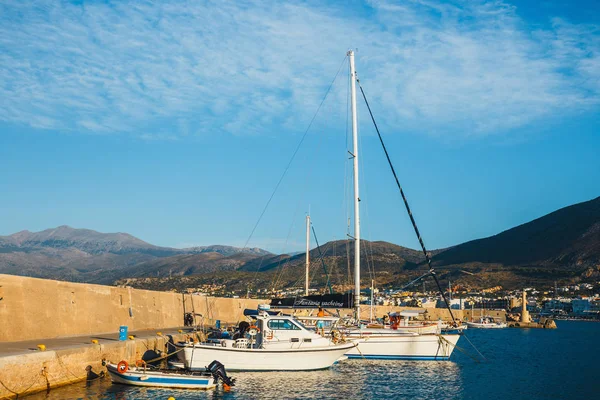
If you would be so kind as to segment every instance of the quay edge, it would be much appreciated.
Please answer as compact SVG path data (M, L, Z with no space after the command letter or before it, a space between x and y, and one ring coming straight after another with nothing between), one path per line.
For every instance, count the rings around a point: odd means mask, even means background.
M147 350L155 350L165 351L167 342L171 339L175 341L185 340L188 335L183 333L174 333L161 336L152 336L123 341L118 341L113 339L103 340L98 344L84 344L53 350L51 345L46 351L32 351L28 353L12 354L0 357L0 400L19 398L24 395L40 392L86 380L87 376L86 366L91 366L94 373L98 374L106 369L102 364L103 359L117 362L124 360L131 364L140 359ZM104 379L110 379L107 375Z

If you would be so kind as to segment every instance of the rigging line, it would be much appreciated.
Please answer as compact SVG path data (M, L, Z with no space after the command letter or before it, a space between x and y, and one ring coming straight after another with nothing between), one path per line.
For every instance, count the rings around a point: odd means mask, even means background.
M347 56L345 56L327 90L310 122L308 126L304 132L292 156L269 198L259 217L243 247L241 251L245 250L255 231L263 217L274 196L287 173L300 148L306 137L315 120L331 89L336 80L339 73L346 60Z
M296 208L294 212L294 216L292 220L292 225L288 233L283 251L285 254L289 240L291 236L295 220L300 208L300 203L302 202L302 198L300 196L296 204ZM308 163L309 165L308 173L306 175L304 183L304 190L302 190L302 193L306 193L313 173L315 169L315 163ZM316 159L322 147L324 135L319 135L319 139L317 144L316 149L313 153L314 157L312 157ZM284 276L283 275L285 267L289 265L289 263L284 264L283 267L280 262L277 267L277 270L279 270L279 277ZM337 80L337 75L333 83L334 85ZM279 282L279 278L278 278L277 282Z
M337 249L340 244L338 240L336 240L335 239L333 248L334 256L334 263L330 272L333 276L335 271L335 275L334 277L337 284L342 286L343 288L344 282L342 276L342 270L340 266L340 260L341 256L339 255L338 254L338 249Z
M279 287L279 285L283 278L283 274L285 269L290 263L293 258L293 256L288 256L286 259L284 256L280 256L278 263L277 269L278 270L274 272L274 276L272 281L273 285L273 289Z
M364 243L368 241L361 238L361 243L363 250L365 254L365 260L367 265L367 269L371 280L374 280L374 266L371 265L369 261L367 244L366 243Z
M338 261L337 254L337 241L334 236L332 244L332 261L331 265L330 270L331 281L333 282L334 280L339 283L340 282L339 275Z
M331 286L329 273L328 272L326 266L324 262L324 255L321 251L315 229L314 230L314 225L311 224L311 226L314 238L316 243L320 261L325 272L327 280L326 283L329 290L330 294L333 294L333 290Z
M411 281L410 282L399 289L396 290L392 293L396 293L401 292L405 289L409 287L417 282L422 279L430 275L431 274L428 270L428 272L422 275Z
M282 251L283 254L285 254L292 232L295 226L295 222L299 209L299 204L298 204L292 218L292 222L288 231L284 245ZM281 275L282 274L285 267L285 262L282 268L281 262L282 264L282 258L280 258L278 262L278 264L276 268L276 272L278 269ZM257 275L258 271L259 270L255 271L255 280ZM274 279L277 274L277 271L274 275ZM276 282L278 283L279 277Z
M356 79L373 123L377 133L385 154L398 188L402 197L413 227L428 265L430 274L432 275L437 285L441 295L448 309L454 323L455 319L448 301L431 264L431 260L425 246L406 198L388 153L368 102L364 91L359 79Z
M315 264L320 261L324 267L322 259L327 252L329 251L332 246L331 243L326 243L323 247L324 249L322 253L321 252L319 248L320 247L317 243L317 247L314 249L319 252L320 256L317 260L316 258ZM317 279L318 272L316 268L312 268L310 272L310 278L309 282L312 284L313 280L317 281L318 277ZM324 268L326 274L326 276L328 272L325 267Z
M303 200L300 196L298 199L292 220L292 224L286 238L285 244L282 252L285 253L287 249L294 225L294 221L296 220L296 216L299 212L300 204ZM308 161L309 167L308 172L306 175L304 183L304 188L301 192L306 194L313 173L315 169L315 164ZM276 271L274 275L275 282L278 284L283 276L285 268L291 263L285 263L282 265L280 261L275 269ZM313 153L313 158L317 158L323 143L323 139L324 135L319 135L318 145L317 143L316 149ZM333 86L337 81L337 75L334 79ZM326 105L324 105L324 111L327 112ZM337 72L341 71L341 66L340 68ZM342 65L343 68L343 62Z

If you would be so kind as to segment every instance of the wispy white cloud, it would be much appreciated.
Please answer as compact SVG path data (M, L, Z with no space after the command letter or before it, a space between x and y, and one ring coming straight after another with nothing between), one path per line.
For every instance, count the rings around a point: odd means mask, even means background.
M441 3L434 1L373 1L349 12L335 7L302 3L221 1L217 3L166 1L156 3L125 1L109 5L97 2L4 2L0 8L0 120L54 130L103 133L124 132L144 137L167 138L224 132L240 135L297 129L306 126L348 47L358 47L358 68L382 122L438 135L477 136L503 132L539 121L548 116L567 115L596 108L600 98L600 35L598 26L578 25L556 18L544 28L531 28L516 15L514 7L499 1ZM341 113L345 103L339 108L328 111Z

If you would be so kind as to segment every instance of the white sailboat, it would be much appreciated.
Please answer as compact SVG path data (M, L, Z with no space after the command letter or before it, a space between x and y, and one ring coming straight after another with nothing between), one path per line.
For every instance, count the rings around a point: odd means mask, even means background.
M350 358L383 359L413 359L444 360L450 357L460 336L456 334L442 334L437 331L433 333L422 333L407 331L396 331L388 329L367 328L360 326L360 227L359 192L358 131L356 101L356 83L357 79L355 67L354 53L351 49L347 54L349 58L351 81L351 100L353 151L351 155L353 159L354 191L354 270L355 283L354 294L355 320L359 322L359 326L353 329L346 330L345 335L350 339L363 339L356 348L351 349L345 354Z

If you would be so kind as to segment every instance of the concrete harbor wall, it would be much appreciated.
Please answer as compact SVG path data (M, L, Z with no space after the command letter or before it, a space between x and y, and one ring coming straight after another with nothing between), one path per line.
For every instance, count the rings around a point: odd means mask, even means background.
M217 319L231 324L244 318L242 313L245 308L255 308L266 300L222 298L116 287L58 281L0 274L0 342L54 338L65 336L97 334L117 332L120 325L126 325L130 330L161 329L184 326L184 312L194 312L203 316L205 324L212 325Z
M47 390L85 380L87 376L86 366L91 366L93 372L98 374L106 370L102 363L103 359L116 363L123 359L133 366L148 350L157 351L165 351L169 336L155 336L141 339L123 341L111 340L101 340L99 344L91 344L89 340L84 344L72 345L62 348L56 343L49 342L48 351L34 351L0 356L0 400L19 398L24 395ZM187 335L183 334L174 334L170 337L175 341L185 340ZM53 351L55 346L60 348Z

